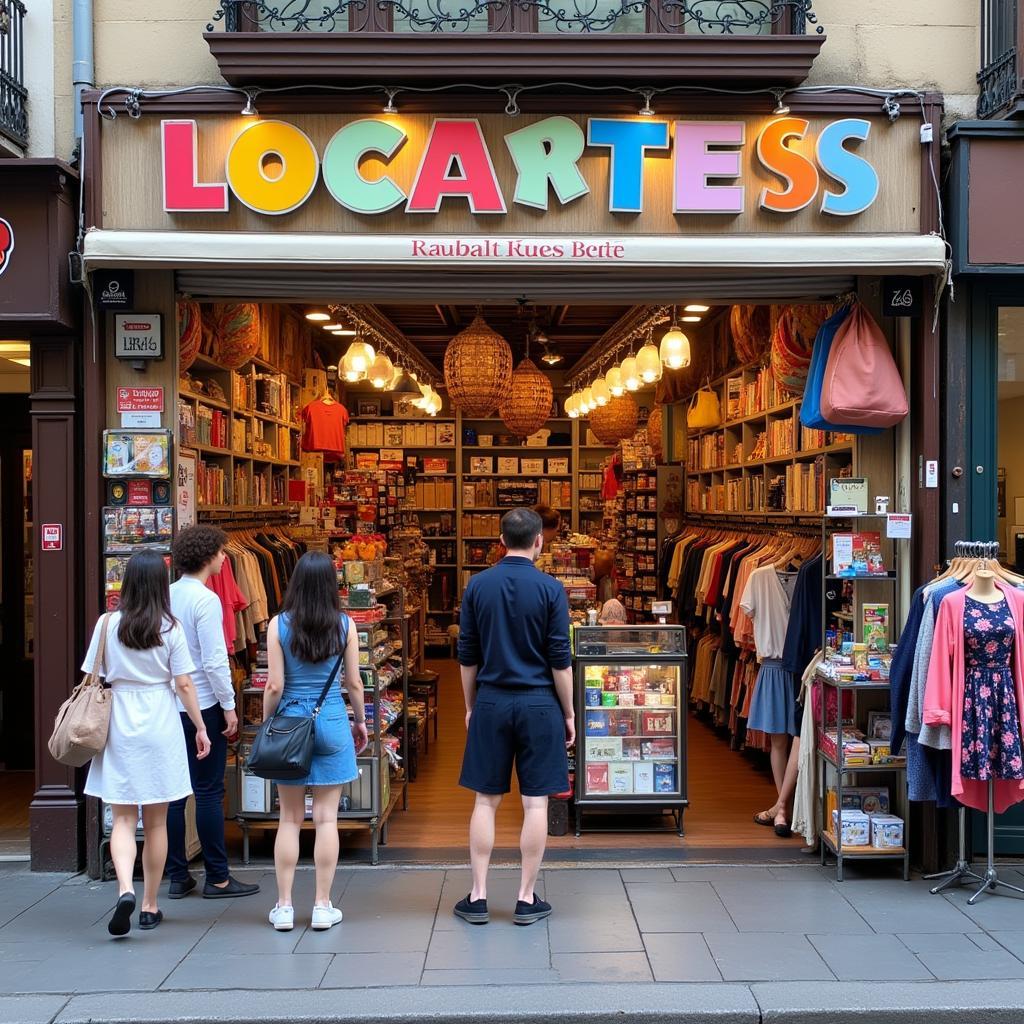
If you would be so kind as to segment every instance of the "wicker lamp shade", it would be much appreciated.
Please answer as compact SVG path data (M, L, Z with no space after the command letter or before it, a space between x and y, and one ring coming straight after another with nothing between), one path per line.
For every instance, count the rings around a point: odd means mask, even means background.
M625 438L633 437L638 426L639 409L635 400L631 396L625 395L613 398L605 405L595 409L590 415L590 428L601 443L612 445Z
M650 414L647 424L647 439L656 460L660 461L663 454L663 443L662 439L663 417L662 406L656 404Z
M549 378L528 358L524 358L512 374L512 383L509 397L499 409L502 420L512 433L521 438L526 438L544 426L550 416L553 398L553 389Z
M507 341L487 325L481 316L476 316L469 326L452 338L445 351L444 366L444 378L452 405L469 417L487 417L508 401L512 386L512 353Z

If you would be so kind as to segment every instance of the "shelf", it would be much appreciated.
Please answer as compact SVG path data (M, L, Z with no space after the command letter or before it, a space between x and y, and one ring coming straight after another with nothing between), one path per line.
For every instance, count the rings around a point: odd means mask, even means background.
M470 454L477 452L501 452L505 453L514 452L520 457L530 457L521 453L531 452L572 451L572 445L558 446L529 446L523 445L491 446L463 445L463 455Z
M800 464L802 459L811 458L821 454L829 454L846 452L852 454L854 446L850 443L844 443L822 448L799 452L783 456L775 456L765 459L753 460L742 463L734 463L729 465L707 469L691 470L686 473L687 477L709 476L714 474L760 468L770 465L787 464ZM853 517L849 518L864 518L863 516ZM845 517L831 517L840 519Z
M457 535L431 536L425 535L421 538L425 541L434 541L439 542L450 541L454 541L458 539ZM443 510L432 510L433 511L442 511Z
M195 442L179 442L182 448L190 449L207 454L222 457L237 457L243 459L250 457L227 449L223 449Z
M833 833L829 830L821 829L820 837L827 847L836 855L841 854L843 858L854 857L865 859L880 859L901 858L905 857L907 852L904 847L882 849L869 846L846 846L840 847L835 840Z
M843 773L866 772L870 773L893 772L905 772L907 767L905 762L899 765L892 764L884 765L851 765L845 764L841 767L832 756L819 749L817 753L822 760L836 770Z
M399 417L384 415L379 416L354 416L350 417L350 422L369 422L392 423L448 423L453 424L457 421L453 418L411 417Z
M725 420L717 426L688 432L688 436L699 436L725 429L743 425L743 424L759 420L764 420L773 415L779 415L792 410L799 405L802 399L796 398L767 409L729 420Z
M889 571L884 574L840 575L834 574L829 574L824 577L830 581L855 581L878 582L895 582L897 578L895 571Z
M179 389L178 396L182 398L199 402L228 412L232 411L230 405L226 402L206 396L200 393L193 392L186 389Z
M539 479L538 474L512 473L478 473L468 472L462 474L463 478L482 479L524 479L535 480ZM544 473L539 475L545 479L571 479L573 475L569 473L561 474Z
M428 566L433 568L446 569L457 568L457 563L427 563Z

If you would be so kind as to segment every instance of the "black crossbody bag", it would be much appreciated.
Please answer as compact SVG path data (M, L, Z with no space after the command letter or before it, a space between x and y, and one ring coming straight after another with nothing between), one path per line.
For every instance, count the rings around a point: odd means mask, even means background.
M285 781L303 779L309 775L314 750L316 720L343 663L348 637L348 627L346 622L342 642L342 649L310 716L281 715L280 709L260 726L253 741L246 768L250 773L265 779Z

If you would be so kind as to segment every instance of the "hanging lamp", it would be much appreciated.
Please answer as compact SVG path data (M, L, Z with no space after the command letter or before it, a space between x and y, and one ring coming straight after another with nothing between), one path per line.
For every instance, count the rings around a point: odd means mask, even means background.
M621 397L625 391L625 386L621 368L616 365L609 369L605 377L605 381L612 397Z
M638 370L636 357L632 354L622 361L621 368L623 381L626 391L631 392L635 392L639 390L642 382Z
M690 343L687 336L680 328L676 320L675 306L673 309L673 315L671 325L661 340L659 356L662 364L672 370L681 369L690 365L691 358Z
M632 437L636 432L639 415L639 408L632 396L625 395L613 399L605 406L596 410L590 419L590 428L602 444L613 445L624 439Z
M602 407L608 404L612 396L604 377L598 377L594 382L592 386L592 391L594 399L598 407Z
M637 372L642 382L646 384L655 383L661 379L663 370L658 350L651 339L652 330L650 331L647 343L640 349L636 356Z
M444 378L452 405L466 416L474 418L487 417L507 402L512 386L512 353L507 341L487 324L479 313L469 326L452 338L445 351L444 364Z
M394 372L393 363L386 353L380 352L375 357L367 372L367 376L374 389L382 390L389 384Z
M376 353L372 346L358 337L351 343L342 360L341 367L342 374L347 382L352 383L361 381L365 379L373 362L376 357Z

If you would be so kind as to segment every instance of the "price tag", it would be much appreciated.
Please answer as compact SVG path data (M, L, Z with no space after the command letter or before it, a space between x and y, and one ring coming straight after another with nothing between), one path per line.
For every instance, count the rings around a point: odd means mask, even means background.
M911 514L901 514L889 513L886 518L886 537L890 539L911 539L912 518Z

